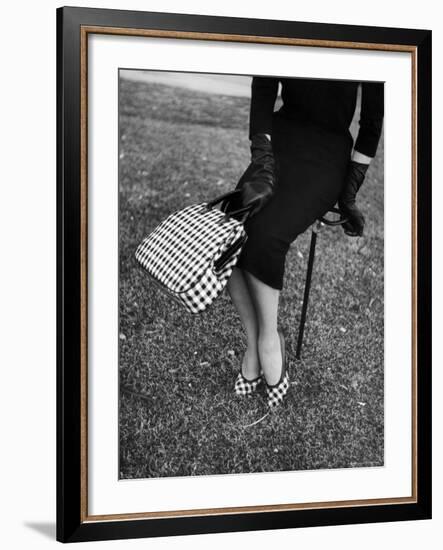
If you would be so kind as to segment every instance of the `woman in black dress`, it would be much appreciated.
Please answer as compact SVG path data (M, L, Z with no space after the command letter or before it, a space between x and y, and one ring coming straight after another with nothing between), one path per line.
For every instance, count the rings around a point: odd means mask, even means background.
M240 200L231 207L253 206L253 214L246 223L248 238L237 264L228 283L228 290L246 331L247 346L234 388L237 395L250 395L263 381L266 388L268 406L272 408L281 402L288 391L289 383L283 334L277 327L279 294L283 286L285 259L290 243L338 202L339 208L348 221L343 227L348 236L362 236L365 220L356 203L356 196L371 160L375 156L382 129L384 106L384 89L382 83L361 82L361 109L358 135L354 146L349 128L355 111L359 82L253 77L249 129L251 144L251 162L237 184L241 192ZM279 81L281 85L282 107L274 113Z

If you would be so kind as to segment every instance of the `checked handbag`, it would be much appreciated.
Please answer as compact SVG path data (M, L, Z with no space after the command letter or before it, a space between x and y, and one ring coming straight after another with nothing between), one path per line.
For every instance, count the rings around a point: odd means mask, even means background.
M238 194L240 190L234 190L209 202L194 204L172 213L153 230L138 246L135 253L136 260L150 277L163 291L185 307L187 311L194 314L199 313L208 308L224 289L236 263L247 237L244 227L244 223L250 211L250 206L229 212L226 208L231 198ZM214 208L216 204L223 201L222 209ZM240 218L232 217L241 214Z

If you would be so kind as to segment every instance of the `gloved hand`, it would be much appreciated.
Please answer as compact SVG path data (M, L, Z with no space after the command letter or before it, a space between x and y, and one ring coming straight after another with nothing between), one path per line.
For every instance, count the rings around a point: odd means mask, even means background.
M250 205L254 205L250 213L251 216L257 213L270 199L274 193L275 183L275 163L272 146L270 141L265 134L254 134L251 139L251 162L241 177L236 188L241 189L240 204L240 208Z
M346 177L345 185L338 201L339 208L342 213L348 220L343 226L344 232L349 236L359 236L363 235L365 219L361 211L356 205L356 196L365 178L369 165L350 160Z

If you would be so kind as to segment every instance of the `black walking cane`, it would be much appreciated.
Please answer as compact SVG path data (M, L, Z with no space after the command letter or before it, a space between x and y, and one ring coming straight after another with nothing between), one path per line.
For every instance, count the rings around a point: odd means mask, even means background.
M341 217L341 211L337 208L332 208L329 212L335 213L340 215L339 219L331 220L324 217L318 219L312 229L310 248L308 262L305 284L303 302L298 337L296 352L296 358L300 359L301 350L309 298L314 260L315 256L315 251L318 233L324 225L333 226L343 225L348 219Z

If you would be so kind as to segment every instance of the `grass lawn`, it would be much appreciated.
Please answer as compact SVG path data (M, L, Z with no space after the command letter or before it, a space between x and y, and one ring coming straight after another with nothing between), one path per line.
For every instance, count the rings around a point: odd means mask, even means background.
M235 396L232 391L245 344L240 322L226 292L205 312L194 317L156 289L139 268L133 254L138 244L169 212L195 202L205 201L233 188L249 161L248 121L249 99L207 94L162 85L120 80L120 282L119 422L120 479L294 470L383 466L384 319L383 278L383 140L358 197L368 222L363 239L346 238L341 228L327 228L319 235L302 359L294 359L310 236L310 230L295 240L287 256L285 284L280 303L280 324L286 336L291 389L283 406L253 426L267 411L263 392L247 400Z

